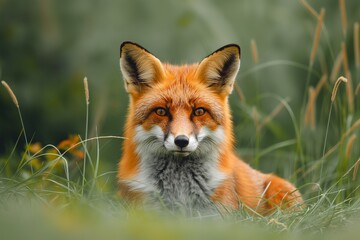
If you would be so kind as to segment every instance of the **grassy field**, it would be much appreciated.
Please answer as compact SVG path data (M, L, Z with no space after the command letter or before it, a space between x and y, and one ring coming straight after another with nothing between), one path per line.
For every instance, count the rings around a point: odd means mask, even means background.
M303 58L309 59L307 63L276 59L260 62L256 40L252 40L249 49L254 64L238 74L238 79L243 82L253 80L253 84L238 84L230 99L234 120L234 127L239 155L251 165L262 170L275 172L295 183L304 196L306 207L302 212L284 213L278 211L268 216L258 216L243 210L228 214L220 213L211 216L195 214L191 217L166 211L136 208L118 198L116 194L116 171L103 164L109 142L121 145L122 137L97 134L97 128L90 127L92 96L96 95L95 89L84 79L84 89L78 95L84 94L84 134L74 135L55 143L40 143L32 140L32 135L27 134L27 119L22 116L22 104L7 83L3 81L0 90L9 94L8 102L14 102L14 108L18 110L20 129L17 142L8 154L0 157L0 239L94 239L107 238L130 239L323 239L356 239L360 234L360 174L358 170L360 163L360 89L359 26L358 19L348 19L341 0L339 4L341 31L338 38L333 39L332 26L326 25L327 12L325 8L315 12L305 1L300 1L313 22L311 52L303 51ZM293 71L305 76L300 88L296 85L292 91L302 93L293 98L267 91L258 80L267 74L267 69L280 67L282 72ZM25 142L24 148L19 142Z

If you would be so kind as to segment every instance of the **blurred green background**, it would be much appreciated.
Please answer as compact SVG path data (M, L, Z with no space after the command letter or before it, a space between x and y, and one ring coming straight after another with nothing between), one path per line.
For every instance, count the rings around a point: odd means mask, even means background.
M274 100L260 100L259 94L269 93L290 98L290 105L298 116L304 95L307 70L280 64L250 72L256 67L252 60L250 44L252 38L257 44L260 64L282 60L289 60L303 65L307 68L317 20L297 1L277 0L240 1L236 0L223 1L209 0L162 1L130 0L79 1L61 0L0 0L0 77L11 86L19 101L28 137L33 142L56 144L71 134L79 134L84 138L86 109L83 85L83 77L88 76L90 91L90 116L89 137L97 135L114 135L121 136L127 107L128 98L124 90L118 63L120 43L126 40L136 42L146 48L163 61L178 64L196 62L225 44L236 43L242 47L242 60L238 83L245 95L249 106L256 104L264 112L269 112L279 103ZM322 6L326 8L325 24L329 29L327 38L321 38L318 54L326 59L330 67L340 49L340 44L342 40L340 14L338 1L308 1L318 12ZM6 155L12 150L21 131L21 126L16 109L4 88L0 88L0 155ZM255 128L249 120L249 113L239 106L239 99L234 92L231 98L238 147L245 148L254 147ZM288 114L282 112L277 118L277 122L281 127L275 139L273 135L265 135L262 142L265 146L294 137L294 131ZM121 154L121 140L103 140L101 152L102 162L114 169ZM348 19L358 20L360 3L356 0L348 0L346 4ZM314 73L310 80L315 83L320 79ZM17 149L25 149L22 137ZM316 61L314 71L320 72ZM354 59L350 50L349 58ZM349 45L353 37L349 36Z

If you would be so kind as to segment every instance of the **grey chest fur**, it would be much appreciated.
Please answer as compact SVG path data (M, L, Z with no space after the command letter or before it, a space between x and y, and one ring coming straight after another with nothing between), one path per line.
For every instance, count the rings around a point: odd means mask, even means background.
M204 160L192 157L187 157L165 156L161 158L146 159L147 162L143 162L143 168L146 168L146 173L148 181L147 184L152 184L151 191L147 193L151 201L155 201L163 203L167 207L172 209L186 207L184 208L200 209L209 208L212 204L210 196L212 195L214 188L213 173L211 170L211 163Z

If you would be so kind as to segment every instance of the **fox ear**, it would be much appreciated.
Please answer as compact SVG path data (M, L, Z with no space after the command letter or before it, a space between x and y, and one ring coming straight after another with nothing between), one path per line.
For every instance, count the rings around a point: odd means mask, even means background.
M164 72L162 65L159 59L154 56L144 48L137 44L130 42L123 42L120 47L120 67L123 77L126 91L131 94L138 94L149 88L163 76Z
M225 96L229 95L232 91L236 76L240 67L240 59L241 51L239 46L235 44L231 44L223 47L217 50L205 58L201 61L196 72L198 79L199 79L220 94Z

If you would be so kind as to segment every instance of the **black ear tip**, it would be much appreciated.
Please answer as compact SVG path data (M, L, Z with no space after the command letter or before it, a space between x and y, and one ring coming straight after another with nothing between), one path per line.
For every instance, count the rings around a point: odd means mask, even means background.
M235 47L237 50L240 57L241 55L241 47L237 44L235 44L231 43L233 44L228 44L221 48L222 49L233 47Z
M206 57L208 57L216 53L224 50L228 48L236 48L237 52L238 50L239 57L241 57L241 49L239 45L235 44L228 44L218 49L209 55Z
M125 46L131 44L129 45L134 45L136 44L130 41L125 41L121 43L120 48L120 58L123 51L123 49Z
M239 56L241 56L241 47L239 45L235 44L232 45L235 46L238 50Z
M128 45L136 47L140 49L144 50L144 51L149 53L149 51L145 49L145 48L138 44L134 42L130 41L124 41L120 46L120 59L123 51L123 48Z

